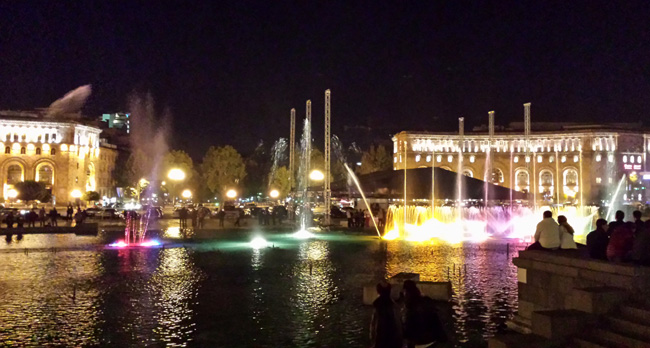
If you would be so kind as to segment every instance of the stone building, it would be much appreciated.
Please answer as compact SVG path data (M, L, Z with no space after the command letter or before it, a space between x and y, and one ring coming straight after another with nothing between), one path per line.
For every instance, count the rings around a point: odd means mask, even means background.
M650 133L636 124L624 124L596 125L561 123L533 123L531 132L527 137L524 133L523 123L513 123L501 129L491 136L485 127L476 129L461 136L457 133L412 132L404 131L393 136L393 152L394 170L435 166L487 181L523 192L529 192L537 202L558 203L592 203L602 203L610 200L618 186L620 196L616 199L631 202L646 202L647 198L645 180L650 179L647 156L650 151Z
M22 181L33 180L45 183L57 204L64 204L73 200L72 192L98 191L104 195L114 195L114 184L112 173L117 155L116 149L107 144L102 145L100 141L100 129L84 122L78 118L54 118L41 111L0 111L0 149L4 149L0 155L0 182L2 182L2 201L8 201L15 192L11 192L15 184Z

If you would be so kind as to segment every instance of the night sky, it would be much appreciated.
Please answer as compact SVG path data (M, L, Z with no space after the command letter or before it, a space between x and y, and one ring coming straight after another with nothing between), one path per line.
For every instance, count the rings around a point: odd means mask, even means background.
M198 160L210 145L232 144L242 152L250 152L261 138L267 143L289 135L289 109L295 107L302 119L306 99L312 99L317 146L322 142L323 102L324 89L332 89L333 134L342 134L346 144L354 140L354 132L344 132L344 126L371 126L378 135L386 138L400 130L453 130L460 116L466 117L467 128L487 122L487 111L496 110L496 125L523 120L523 102L532 102L532 121L645 121L650 105L650 1L530 1L494 2L428 1L360 2L343 0L322 2L244 1L131 1L125 2L73 1L60 2L0 1L0 109L29 109L46 106L70 90L87 83L93 84L93 93L83 111L89 116L124 110L132 91L152 91L158 106L168 107L173 115L174 135L171 146L186 150Z

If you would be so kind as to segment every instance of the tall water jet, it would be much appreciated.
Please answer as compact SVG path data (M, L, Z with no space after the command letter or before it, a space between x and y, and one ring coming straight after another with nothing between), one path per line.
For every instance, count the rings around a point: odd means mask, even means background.
M271 166L269 174L268 183L269 188L273 181L277 170L284 161L286 159L287 141L285 138L279 138L274 144L271 149Z
M611 212L614 208L615 203L618 195L620 191L622 185L626 179L626 175L624 174L623 174L612 197L605 219L609 220Z
M309 120L306 118L304 122L303 131L300 146L301 149L300 160L298 168L298 192L300 192L302 196L302 207L299 220L300 224L300 231L305 230L308 226L307 220L311 214L310 211L308 195L309 179L309 158L310 156L309 149L311 138L311 126Z
M376 223L376 220L372 212L372 210L366 199L365 194L359 183L358 179L354 173L349 167L346 162L345 164L344 162L344 166L348 172L348 174L355 184L365 203L371 216L372 221L378 235L381 239L381 234Z
M459 132L458 155L458 170L456 178L457 178L457 183L458 207L462 206L463 198L462 186L463 180L463 163L464 141L464 119L465 118L461 117L458 119L459 123ZM458 218L461 219L460 211L461 213L462 209L458 209L459 214Z

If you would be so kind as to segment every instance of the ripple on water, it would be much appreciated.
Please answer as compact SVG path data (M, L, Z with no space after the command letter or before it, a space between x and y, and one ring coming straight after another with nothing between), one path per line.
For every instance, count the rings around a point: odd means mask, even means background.
M505 244L451 245L432 243L381 242L362 240L313 240L298 241L282 249L235 249L225 252L195 250L188 248L105 250L17 253L0 251L0 341L24 345L109 346L149 345L190 346L319 347L367 347L370 309L361 305L361 285L401 272L420 272L422 280L451 280L454 293L449 315L450 322L461 345L481 342L498 331L516 310L516 269L511 262L514 250L507 254ZM33 246L48 241L31 241Z

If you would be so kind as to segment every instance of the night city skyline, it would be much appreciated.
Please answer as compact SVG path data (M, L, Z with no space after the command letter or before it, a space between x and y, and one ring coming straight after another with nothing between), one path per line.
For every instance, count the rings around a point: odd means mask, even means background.
M45 107L68 91L85 84L93 85L93 92L83 112L88 116L125 110L128 96L134 91L151 91L159 107L169 107L173 116L173 148L184 149L197 160L210 145L231 144L244 153L250 152L261 138L268 144L279 137L289 137L289 110L296 107L299 120L304 117L305 100L312 99L317 145L322 143L323 96L325 89L332 89L332 133L341 135L345 143L344 126L370 126L386 140L400 130L455 130L458 117L465 117L467 128L487 123L487 112L495 109L497 126L523 120L523 103L532 102L532 121L644 122L644 112L650 106L646 95L649 86L648 5L642 1L625 3L522 4L515 2L496 2L489 6L455 3L349 5L343 1L322 5L239 2L235 4L195 3L181 7L170 2L156 4L119 2L62 4L4 2L0 6L0 77L0 109L29 109Z

